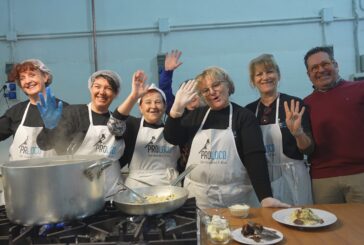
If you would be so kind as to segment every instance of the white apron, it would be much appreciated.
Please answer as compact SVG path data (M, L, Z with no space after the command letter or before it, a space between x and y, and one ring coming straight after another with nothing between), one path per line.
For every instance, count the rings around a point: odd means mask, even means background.
M312 200L311 181L309 173L309 169L305 164L305 160L298 160L289 158L283 153L282 136L278 120L279 104L280 99L278 95L276 102L276 107L275 124L261 125L261 129L266 150L266 155L273 196L283 202L295 205L299 205L312 204ZM258 104L256 114L257 115L260 102Z
M112 165L105 169L105 176L104 189L105 197L112 194L116 193L120 189L118 183L121 179L121 175L120 168L119 159L124 152L125 147L125 143L123 139L116 140L114 135L111 134L107 126L108 125L94 125L92 117L91 104L88 104L88 109L89 115L90 125L87 132L85 137L82 143L78 149L75 153L75 155L94 155L103 156L112 159L113 161Z
M189 197L195 197L198 207L202 208L217 207L227 207L234 204L242 203L246 203L257 208L260 205L253 188L246 170L238 154L232 129L232 106L230 103L229 107L230 111L229 116L229 125L227 129L202 129L210 110L210 108L206 113L202 122L192 142L190 153L186 167L192 164L198 164L190 174L185 178L184 187L188 189L189 193Z
M32 127L24 126L24 122L26 118L30 104L29 102L25 110L24 114L16 132L12 143L9 150L9 160L11 161L20 160L24 160L34 158L40 158L54 156L56 155L56 152L53 150L44 151L40 149L36 142L37 137L43 128L44 127Z
M125 182L126 185L132 188L160 185L169 185L178 176L178 172L176 169L177 165L177 161L180 155L179 146L172 145L165 140L163 134L163 127L155 129L153 128L143 126L144 119L142 116L133 154L129 167L129 174Z

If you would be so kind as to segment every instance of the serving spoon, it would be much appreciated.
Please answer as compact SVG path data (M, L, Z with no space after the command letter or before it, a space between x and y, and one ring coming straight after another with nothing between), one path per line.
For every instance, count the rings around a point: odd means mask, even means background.
M123 183L121 182L118 184L120 184L133 194L138 197L139 201L140 199L142 203L147 203L146 197L140 194Z

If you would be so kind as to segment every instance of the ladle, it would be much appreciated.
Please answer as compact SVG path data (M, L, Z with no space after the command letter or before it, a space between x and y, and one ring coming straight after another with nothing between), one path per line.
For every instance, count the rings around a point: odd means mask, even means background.
M123 183L119 182L119 184L120 184L136 196L144 203L148 202L147 201L145 197L140 194L129 187Z
M170 185L175 186L188 174L198 165L196 164L192 164L188 166L175 180L170 183Z

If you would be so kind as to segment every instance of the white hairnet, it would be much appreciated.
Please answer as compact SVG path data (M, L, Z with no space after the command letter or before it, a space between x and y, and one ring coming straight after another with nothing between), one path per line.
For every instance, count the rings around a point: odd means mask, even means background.
M113 81L116 88L117 89L116 94L118 94L120 90L121 82L122 82L121 78L117 73L110 70L100 70L95 72L89 77L88 82L88 87L90 90L92 86L94 81L95 81L95 78L101 75L103 75L111 78Z
M163 98L165 103L166 103L166 96L164 92L153 83L149 86L148 91L153 90L154 90L160 93L162 97ZM140 104L141 100L141 98L138 99L138 104Z
M53 76L50 69L40 60L38 59L29 59L22 61L21 64L27 63L31 63L35 66L41 71L47 74L48 74L49 77L47 81L47 86L51 84L53 79Z

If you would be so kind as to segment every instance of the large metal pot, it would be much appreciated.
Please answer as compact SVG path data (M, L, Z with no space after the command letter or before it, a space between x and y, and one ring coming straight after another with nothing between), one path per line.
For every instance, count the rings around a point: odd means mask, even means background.
M104 202L104 182L105 176L103 169L110 165L110 161L99 156L67 156L69 155L46 158L25 160L6 162L2 167L3 180L5 199L5 205L8 218L12 222L24 225L28 225L53 223L86 217L102 209Z
M160 214L170 212L180 207L184 204L188 197L188 191L182 187L172 186L153 186L149 187L144 187L132 189L136 192L143 196L155 195L162 196L167 196L171 194L175 195L175 199L167 201L155 203L141 202L140 198L130 191L126 190L117 194L113 197L113 201L116 206L122 211L128 214L135 215L149 215Z

